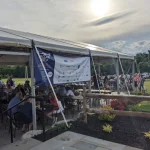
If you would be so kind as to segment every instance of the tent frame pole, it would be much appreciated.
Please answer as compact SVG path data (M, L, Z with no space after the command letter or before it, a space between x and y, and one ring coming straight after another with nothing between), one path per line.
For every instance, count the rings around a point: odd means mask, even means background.
M118 53L118 58L120 65L123 75L124 76L125 76L125 84L127 89L128 95L130 95L130 92L128 88L127 81L127 77L125 75L124 71L121 61L121 60L119 56L119 55Z
M94 69L95 74L97 82L99 93L101 93L100 88L99 82L96 69L95 66L93 58L91 54L90 52L90 54L91 58L93 67Z
M118 58L116 59L115 60L115 66L117 78L117 94L120 94L119 83L119 62Z
M134 78L135 70L135 57L134 60L132 62L132 86L133 92L135 89L135 82Z
M98 68L99 78L101 76L101 72L100 63L98 63Z
M33 58L34 60L33 51L33 44L32 44L31 59L30 70L31 68L31 82L32 96L35 97L35 86L34 71L34 63ZM33 123L33 129L36 130L37 129L36 114L36 104L35 99L36 98L32 99L32 109Z
M25 79L28 80L28 66L26 64L25 69Z

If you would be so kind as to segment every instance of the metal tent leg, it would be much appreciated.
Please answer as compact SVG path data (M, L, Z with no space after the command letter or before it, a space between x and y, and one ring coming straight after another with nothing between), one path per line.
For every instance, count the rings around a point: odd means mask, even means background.
M31 62L30 66L31 72L31 84L32 92L32 96L35 96L35 87L34 83L35 85L34 78L34 68L33 55L33 51L32 49L31 56ZM33 123L33 129L36 130L37 129L36 114L36 104L35 99L32 99L32 109Z

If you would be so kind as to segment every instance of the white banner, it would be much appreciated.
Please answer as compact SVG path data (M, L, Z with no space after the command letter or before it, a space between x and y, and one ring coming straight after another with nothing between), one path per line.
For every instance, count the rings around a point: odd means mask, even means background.
M37 48L38 53L39 51L39 56L41 59L46 70L48 76L51 81L52 84L73 83L78 82L90 81L91 77L90 57L66 57L54 54L54 53L48 51L42 50L44 49ZM36 53L34 53L34 71L35 73L36 85L43 86L47 86L48 84L48 80L46 76L42 66Z
M54 69L54 73L53 82L54 84L69 83L75 82L88 81L91 79L91 74L90 61L90 57L75 57L77 58L69 57L65 57L57 55L54 54L55 65Z

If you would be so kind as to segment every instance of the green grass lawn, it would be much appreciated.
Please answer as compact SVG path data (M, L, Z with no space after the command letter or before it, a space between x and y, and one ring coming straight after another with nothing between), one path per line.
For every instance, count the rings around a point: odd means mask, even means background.
M147 79L145 82L144 86L146 87L147 93L150 93L150 79Z
M138 104L134 105L128 105L127 107L129 111L133 111L144 112L150 112L150 102L148 101L143 101Z
M26 79L24 78L13 78L14 82L15 80L16 85L20 84L24 84ZM7 79L2 79L3 82L6 83ZM30 79L29 78L29 80L30 80Z

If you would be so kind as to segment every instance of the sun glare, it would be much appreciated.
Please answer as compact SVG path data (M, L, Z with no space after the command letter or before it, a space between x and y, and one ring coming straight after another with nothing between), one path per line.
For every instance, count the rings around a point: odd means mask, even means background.
M91 5L93 13L98 16L105 16L109 10L110 4L110 0L92 0L92 5Z

